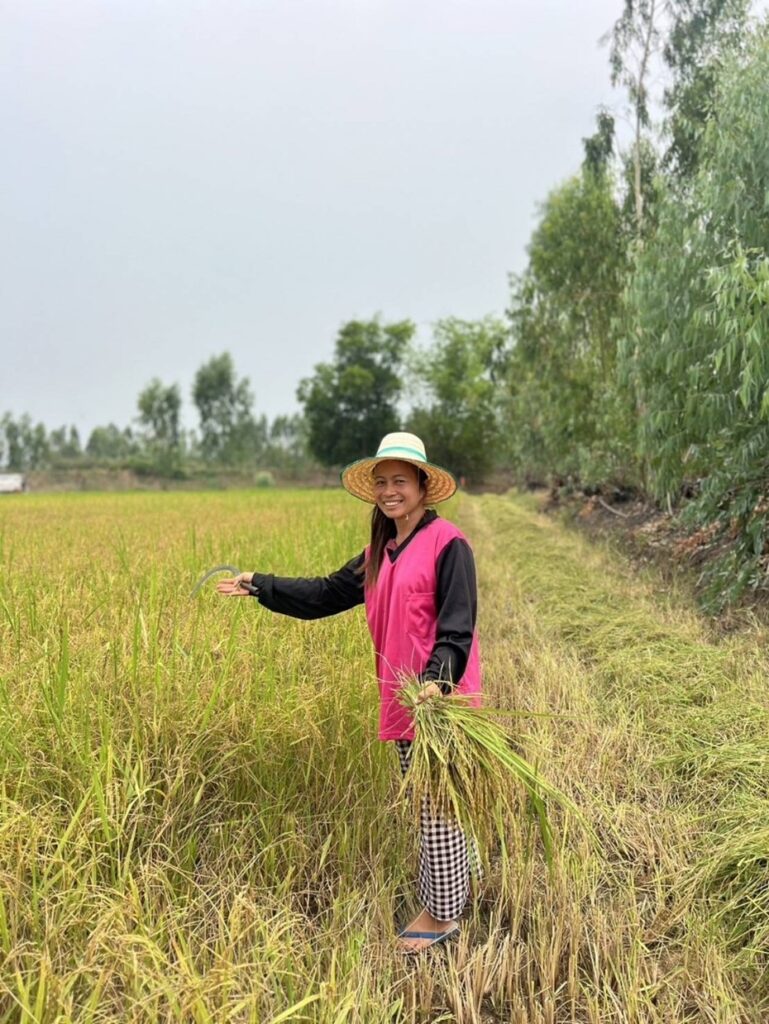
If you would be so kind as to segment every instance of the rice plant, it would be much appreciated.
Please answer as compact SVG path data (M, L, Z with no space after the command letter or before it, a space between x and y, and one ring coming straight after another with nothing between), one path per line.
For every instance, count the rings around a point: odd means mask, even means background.
M506 826L525 807L536 821L547 861L552 862L553 843L552 828L547 812L548 800L582 818L573 802L515 750L515 736L502 726L500 710L487 706L474 706L470 700L458 694L439 698L418 699L424 684L416 679L404 681L399 694L400 700L413 716L415 731L410 766L402 785L402 792L410 796L416 821L425 800L437 815L455 823L473 840L486 862L498 842L507 853ZM516 717L515 712L506 711L505 718Z
M209 567L223 563L287 575L321 573L339 566L366 543L366 512L342 494L261 490L246 493L25 496L0 506L0 784L0 1020L3 1024L308 1021L317 1024L490 1024L494 1022L681 1024L695 1020L757 1023L766 1019L764 867L767 639L759 627L717 642L686 604L636 576L618 556L589 548L521 499L467 498L449 508L473 542L479 568L481 645L488 705L509 713L515 752L533 767L553 830L551 866L537 855L524 789L511 778L504 844L489 845L485 872L454 948L407 965L396 954L396 923L415 911L416 832L401 799L397 756L376 738L378 691L363 610L312 623L266 613L254 600L222 601L210 586L191 599L192 586ZM599 843L543 787L557 789L583 814Z

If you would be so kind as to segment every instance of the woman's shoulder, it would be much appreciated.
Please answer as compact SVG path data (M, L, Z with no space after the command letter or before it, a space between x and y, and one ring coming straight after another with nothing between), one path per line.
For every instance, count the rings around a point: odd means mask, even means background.
M456 539L467 541L465 534L453 523L448 520L441 517L436 514L435 518L428 525L427 532L431 533L435 541L442 546Z

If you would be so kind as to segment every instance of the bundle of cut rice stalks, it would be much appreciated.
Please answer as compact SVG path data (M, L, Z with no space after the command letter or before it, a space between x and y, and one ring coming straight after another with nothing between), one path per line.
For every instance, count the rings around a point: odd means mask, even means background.
M418 820L424 800L428 800L432 813L458 826L477 843L483 860L498 840L505 855L505 824L520 813L522 785L528 807L537 823L548 863L552 860L553 836L546 809L547 800L572 813L590 832L581 813L569 798L539 773L537 769L515 751L513 736L501 722L504 717L544 717L483 706L472 706L467 698L460 695L428 698L420 703L417 698L424 685L414 678L404 681L399 693L401 703L411 712L415 725L415 738L412 745L410 766L401 786L401 795L410 794L413 811Z

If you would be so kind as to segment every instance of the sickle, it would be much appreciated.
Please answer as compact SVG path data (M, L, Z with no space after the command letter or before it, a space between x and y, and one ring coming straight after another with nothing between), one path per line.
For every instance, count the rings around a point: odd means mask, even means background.
M233 566L225 564L213 568L204 574L196 584L191 593L191 597L194 597L199 591L205 582L214 575L221 572L227 572L236 577L240 575L240 571ZM240 586L247 590L251 595L255 595L259 592L256 587L249 583L241 582Z

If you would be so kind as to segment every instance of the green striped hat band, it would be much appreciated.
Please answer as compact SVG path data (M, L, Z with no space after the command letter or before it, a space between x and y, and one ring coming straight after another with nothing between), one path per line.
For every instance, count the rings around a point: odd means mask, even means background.
M386 455L404 454L411 458L416 458L423 462L427 461L423 452L406 446L397 446L380 449L375 456L378 459Z

